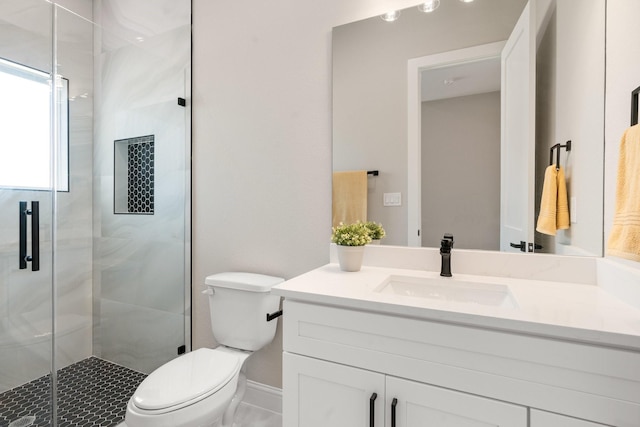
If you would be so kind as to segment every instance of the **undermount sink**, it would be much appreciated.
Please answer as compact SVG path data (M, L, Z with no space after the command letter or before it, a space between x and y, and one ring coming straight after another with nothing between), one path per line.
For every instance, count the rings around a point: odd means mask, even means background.
M409 276L391 275L374 291L383 294L388 294L445 301L509 308L518 308L517 304L507 285L477 282L452 278L430 278Z

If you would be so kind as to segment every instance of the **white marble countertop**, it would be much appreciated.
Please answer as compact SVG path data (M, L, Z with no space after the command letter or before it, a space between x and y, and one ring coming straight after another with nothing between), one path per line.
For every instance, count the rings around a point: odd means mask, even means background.
M343 272L336 263L331 263L287 281L273 288L272 292L283 297L290 299L442 322L460 324L602 345L640 351L640 310L623 302L593 283L576 283L535 280L513 277L461 274L454 273L454 280L469 280L507 286L518 307L499 307L466 302L444 301L435 299L376 292L391 275L427 278L439 278L439 272L423 270L374 266L363 266L361 271L353 273Z

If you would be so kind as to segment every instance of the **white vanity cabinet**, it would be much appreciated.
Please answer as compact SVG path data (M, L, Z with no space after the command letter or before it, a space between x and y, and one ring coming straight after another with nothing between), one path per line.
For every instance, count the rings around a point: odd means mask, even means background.
M283 402L283 427L291 426L310 427L360 427L381 426L384 418L384 400L385 378L382 374L293 354L283 353L283 387L287 396Z
M357 300L338 306L317 302L285 298L283 340L283 427L415 427L429 425L464 427L478 426L539 427L595 427L599 426L640 427L640 352L573 340L566 340L448 321L446 314L440 319L424 319L377 311L371 308L359 309ZM392 421L392 399L397 399L395 406L395 425Z
M399 427L421 427L425 425L436 425L442 427L483 427L489 425L499 427L527 427L527 408L428 385L309 357L285 353L283 382L286 392L283 414L283 427L370 427L374 426Z
M531 410L530 427L605 427L604 425L569 417L537 410Z
M418 427L429 426L452 427L484 427L488 426L505 427L527 427L527 408L520 406L497 401L408 380L386 376L386 401L389 414L385 426L390 427Z

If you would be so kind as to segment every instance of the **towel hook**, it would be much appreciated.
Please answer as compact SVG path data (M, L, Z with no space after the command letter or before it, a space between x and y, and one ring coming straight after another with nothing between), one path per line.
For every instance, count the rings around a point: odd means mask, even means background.
M550 160L549 164L552 165L554 164L553 159L554 150L557 149L556 158L556 167L559 171L560 165L560 150L561 148L565 148L567 152L571 151L572 146L572 142L573 141L569 140L564 144L566 145L561 145L560 143L556 144L550 148Z

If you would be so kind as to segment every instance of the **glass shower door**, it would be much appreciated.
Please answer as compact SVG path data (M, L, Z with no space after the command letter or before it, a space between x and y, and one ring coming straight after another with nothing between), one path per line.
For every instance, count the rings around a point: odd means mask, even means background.
M113 406L114 387L99 386L96 372L118 382L123 369L127 389L118 394L119 406L101 426L123 419L127 400L144 375L190 348L190 107L191 9L189 0L149 0L143 3L122 0L80 0L69 2L42 0L0 0L0 426L55 426L79 417L77 409L93 417ZM94 403L77 405L78 389L91 393Z
M54 194L52 190L55 172L53 159L57 149L54 144L53 108L52 85L52 4L42 0L0 1L0 425L49 425L52 413L51 382L53 338L53 267L53 216Z
M189 221L190 109L191 9L190 0L148 0L143 3L121 0L104 0L93 10L96 29L94 44L98 58L95 69L94 170L94 227L93 297L94 301L94 355L139 372L148 373L190 348L188 311L190 279L189 274Z

